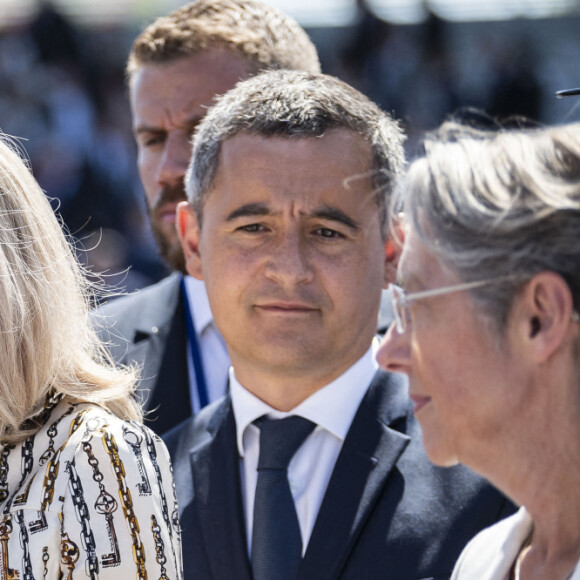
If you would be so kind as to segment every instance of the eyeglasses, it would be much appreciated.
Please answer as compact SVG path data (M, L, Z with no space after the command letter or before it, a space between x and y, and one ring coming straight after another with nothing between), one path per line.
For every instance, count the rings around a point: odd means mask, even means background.
M392 306L396 324L397 332L403 335L410 319L408 307L410 303L427 298L439 296L455 292L463 291L476 288L488 284L497 280L492 280L488 279L449 286L406 294L402 287L392 284L388 284L388 290L391 296Z
M395 318L396 329L399 334L404 333L410 320L410 315L408 307L410 303L427 298L439 296L455 292L464 291L514 277L510 275L499 278L476 281L449 286L406 294L403 288L393 284L389 284L387 289L390 294L393 313ZM580 322L580 315L575 309L572 313L571 319L576 322Z

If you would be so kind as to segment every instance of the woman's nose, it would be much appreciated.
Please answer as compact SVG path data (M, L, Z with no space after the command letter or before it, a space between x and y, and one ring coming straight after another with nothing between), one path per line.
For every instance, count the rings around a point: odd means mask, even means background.
M382 368L391 372L409 373L410 367L410 356L409 329L406 329L401 335L397 329L397 325L393 322L382 340L376 356L377 361Z

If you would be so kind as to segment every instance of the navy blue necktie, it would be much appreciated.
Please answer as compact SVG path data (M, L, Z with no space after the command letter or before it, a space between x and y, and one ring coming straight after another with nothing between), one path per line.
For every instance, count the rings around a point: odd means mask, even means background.
M283 419L270 419L264 416L253 422L260 430L260 450L258 466L258 475L254 505L252 544L252 567L254 580L295 580L302 557L302 540L294 501L291 493L287 475L288 466L293 456L315 426L312 422L300 417L290 417Z

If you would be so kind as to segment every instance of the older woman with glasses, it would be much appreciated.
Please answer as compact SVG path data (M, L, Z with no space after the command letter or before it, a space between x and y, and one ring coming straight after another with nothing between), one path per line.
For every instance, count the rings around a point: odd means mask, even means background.
M91 327L89 315L90 289L48 201L10 141L0 133L0 579L154 579L182 579L180 530L168 452L160 439L140 423L141 410L131 396L136 382L133 371L113 368Z
M488 134L446 123L439 133L426 141L425 155L411 165L404 188L405 238L399 269L399 287L391 288L396 321L388 331L377 358L388 370L406 373L410 380L410 395L423 430L424 444L431 461L444 466L460 462L481 473L522 507L517 514L480 533L464 550L452 577L460 580L549 579L580 579L580 277L580 124L547 129L515 130Z

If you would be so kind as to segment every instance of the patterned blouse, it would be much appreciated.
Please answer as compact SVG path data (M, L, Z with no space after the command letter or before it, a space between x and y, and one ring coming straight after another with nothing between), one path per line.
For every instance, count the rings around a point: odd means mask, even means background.
M57 400L41 415L42 429L18 445L0 444L0 580L112 579L131 580L136 579L173 580L182 578L181 541L173 479L167 451L161 440L152 432L138 423L121 420L109 412L93 404L73 404Z

